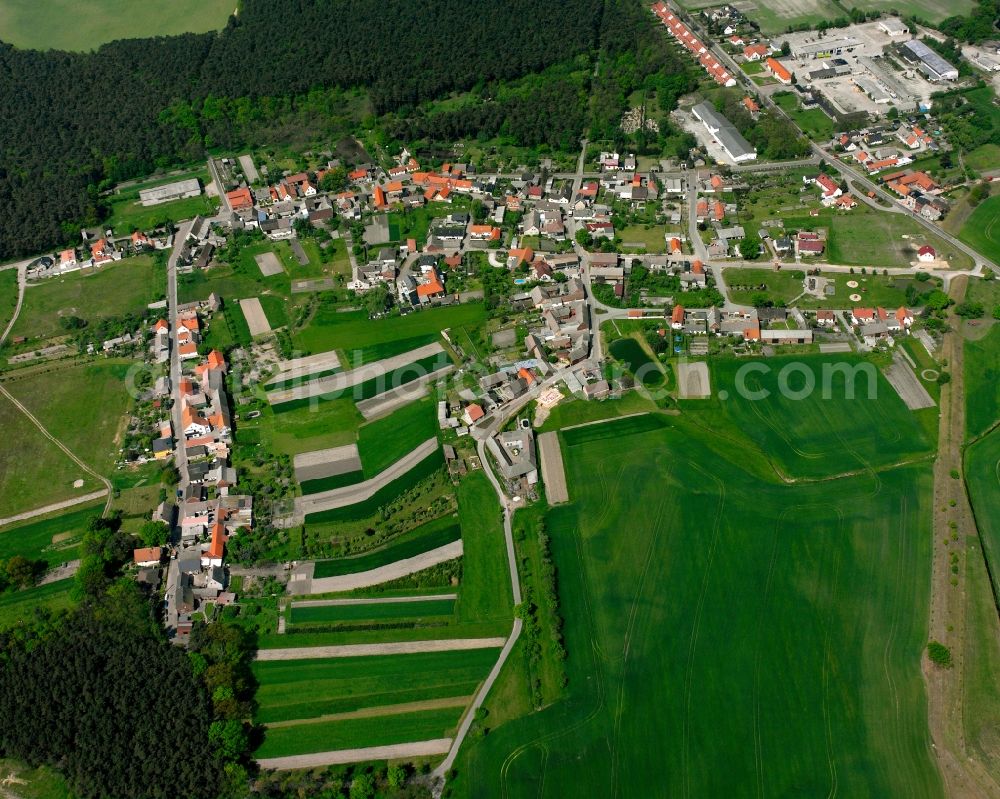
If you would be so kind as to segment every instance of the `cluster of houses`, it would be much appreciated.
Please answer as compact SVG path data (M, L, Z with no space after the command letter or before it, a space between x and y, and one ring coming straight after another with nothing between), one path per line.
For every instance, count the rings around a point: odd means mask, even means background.
M705 309L686 309L678 304L669 312L670 330L693 336L731 336L747 342L772 345L809 344L813 342L813 330L804 324L804 319L798 319L799 327L788 327L787 320L790 312L782 308L748 308L732 310L725 310L714 307Z
M912 325L914 320L912 311L904 307L899 307L893 314L882 307L854 307L850 313L850 321L857 334L867 346L874 347L881 342L891 343L895 336L904 335ZM817 321L824 325L834 323L828 322L826 316L821 320L818 314Z
M129 236L115 239L111 230L100 232L81 230L83 241L82 247L70 247L51 255L43 255L31 264L27 272L28 279L37 279L70 273L85 269L99 268L118 261L127 256L169 246L165 238L155 239L140 231L134 231Z
M949 210L948 202L940 195L943 190L933 179L924 172L911 170L889 174L883 177L884 185L900 197L899 203L909 209L932 221L940 220Z

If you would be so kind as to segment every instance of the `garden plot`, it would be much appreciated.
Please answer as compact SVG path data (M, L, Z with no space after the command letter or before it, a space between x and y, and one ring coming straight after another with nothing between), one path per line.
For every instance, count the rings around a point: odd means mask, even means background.
M267 334L271 332L271 328L259 298L255 298L241 299L239 303L251 334L254 337Z
M282 274L284 270L280 260L275 253L271 251L255 255L254 258L264 278Z
M296 455L293 462L296 479L301 483L306 481L320 479L359 471L363 468L356 443L343 446L303 453Z
M896 355L892 363L885 371L886 378L909 409L916 410L932 407L936 404L910 366L902 357Z
M563 461L557 432L547 432L540 435L538 439L539 455L547 500L550 505L567 502L569 498Z
M678 387L680 399L697 399L709 397L711 393L708 365L704 362L685 363L681 362L677 364L678 370Z
M367 421L391 413L401 407L422 398L427 395L430 383L446 374L454 368L452 364L447 364L415 380L366 400L357 403L357 408Z

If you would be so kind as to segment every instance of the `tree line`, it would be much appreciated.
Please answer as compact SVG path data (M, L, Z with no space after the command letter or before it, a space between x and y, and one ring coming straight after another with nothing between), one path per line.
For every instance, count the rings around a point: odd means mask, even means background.
M0 42L0 105L6 122L0 129L0 199L11 222L0 227L0 259L36 252L65 240L77 225L102 221L101 186L201 158L208 147L229 147L244 143L262 127L280 128L283 120L322 128L325 115L344 112L345 96L328 90L363 88L374 113L405 109L483 81L508 81L567 60L596 46L604 0L509 0L478 3L474 10L461 0L404 0L388 5L378 0L246 0L222 32L113 42L92 53L22 51Z

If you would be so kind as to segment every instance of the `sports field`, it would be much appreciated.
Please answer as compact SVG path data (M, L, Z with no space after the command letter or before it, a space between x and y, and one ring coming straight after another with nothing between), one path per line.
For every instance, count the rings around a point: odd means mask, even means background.
M237 6L234 0L151 0L142 3L131 0L43 0L37 3L26 0L6 0L0 7L0 28L2 40L27 49L84 51L97 49L100 45L118 39L164 36L190 32L203 32L222 28Z
M11 337L24 336L30 340L46 338L66 332L60 325L60 317L77 316L92 323L101 318L115 317L128 313L138 314L144 311L147 304L163 297L166 285L164 273L149 256L137 256L103 267L91 273L75 272L65 276L53 277L27 287L22 309L11 333Z
M987 199L978 205L962 226L959 237L962 241L971 246L995 263L1000 263L1000 194Z
M572 503L549 511L546 519L558 571L567 647L568 697L532 715L504 724L468 746L458 764L457 796L558 797L568 785L584 796L940 796L943 790L932 761L919 659L926 641L931 533L929 464L918 464L834 479L787 484L775 478L752 448L716 435L714 427L723 415L726 428L751 417L725 408L687 408L680 417L634 418L562 433ZM855 465L843 442L828 433L825 443L826 476ZM856 406L833 402L826 411L829 426L855 428ZM815 434L805 426L792 426L785 445L800 452L820 447ZM903 439L920 438L916 422L887 408ZM762 399L764 419L788 411L782 404ZM501 680L496 695L506 696L511 686Z

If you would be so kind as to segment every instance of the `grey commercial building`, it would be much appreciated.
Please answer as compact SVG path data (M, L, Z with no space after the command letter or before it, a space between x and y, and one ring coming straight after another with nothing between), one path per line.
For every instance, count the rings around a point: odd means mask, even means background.
M141 205L149 206L181 199L198 196L202 193L201 185L198 179L189 179L171 183L153 188L140 190L139 194Z
M716 111L712 105L706 102L701 102L691 110L695 117L701 121L730 158L737 163L756 159L757 155L756 150L742 135L728 119Z
M931 81L953 81L958 79L958 69L952 65L922 41L914 39L903 43L901 47L904 56L916 63L918 67Z

